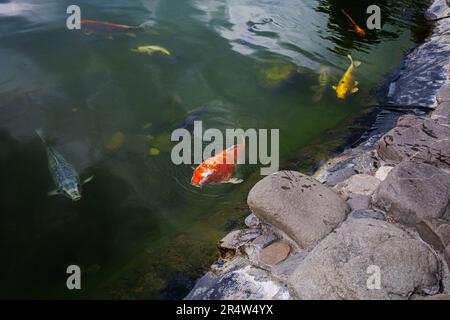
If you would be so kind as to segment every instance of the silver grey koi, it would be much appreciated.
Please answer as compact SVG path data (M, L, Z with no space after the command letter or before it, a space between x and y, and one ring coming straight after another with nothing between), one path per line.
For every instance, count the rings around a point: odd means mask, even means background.
M44 144L45 145L48 159L48 166L53 180L57 188L47 193L49 196L58 195L64 195L74 201L79 201L81 198L81 186L86 183L91 181L94 177L92 176L80 183L80 179L76 170L61 154L48 144L41 130L36 130L36 132Z

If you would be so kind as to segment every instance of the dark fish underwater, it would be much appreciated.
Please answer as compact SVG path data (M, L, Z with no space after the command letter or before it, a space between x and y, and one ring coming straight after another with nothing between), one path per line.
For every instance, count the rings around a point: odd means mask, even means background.
M48 167L57 189L48 192L48 196L59 195L64 195L75 202L81 200L81 185L91 181L93 176L90 177L81 183L79 176L76 170L61 154L48 144L41 130L36 130L36 132L44 144L45 145L48 159Z

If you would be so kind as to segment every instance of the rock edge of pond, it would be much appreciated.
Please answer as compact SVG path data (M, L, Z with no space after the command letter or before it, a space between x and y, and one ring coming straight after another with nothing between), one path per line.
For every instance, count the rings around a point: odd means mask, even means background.
M424 16L435 22L432 35L421 45L408 54L395 77L391 78L386 96L389 103L404 106L406 110L413 110L416 105L426 106L431 112L407 113L399 118L396 126L387 132L374 135L363 143L326 162L312 177L293 171L280 171L259 181L250 191L247 200L251 213L245 220L247 229L233 231L220 241L218 245L224 257L213 264L209 272L202 277L185 299L190 300L221 300L320 299L450 299L450 64L448 59L450 51L450 20L440 18L450 15L450 1L435 0Z

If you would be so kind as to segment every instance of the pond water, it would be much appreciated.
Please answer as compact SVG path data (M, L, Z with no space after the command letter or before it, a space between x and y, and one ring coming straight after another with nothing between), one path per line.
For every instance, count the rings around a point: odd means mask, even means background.
M207 128L280 129L280 154L282 162L312 143L324 154L330 151L328 130L350 131L352 117L362 114L374 100L370 93L388 71L397 65L406 51L422 40L427 28L421 16L427 1L247 0L77 0L0 0L0 297L43 298L82 298L175 299L184 297L196 280L219 254L215 243L230 230L240 227L247 212L245 200L249 188L260 178L258 166L240 168L239 175L246 181L240 185L220 185L197 189L190 186L191 166L172 164L170 134L195 112ZM83 187L83 199L74 203L63 197L48 197L47 192L55 187L49 173L45 148L35 133L36 128L43 130L50 144L75 166L82 179L94 175L94 179ZM66 9L71 3L80 6L83 19L131 25L145 24L145 30L134 34L86 34L66 29ZM337 100L331 86L337 82L350 63L345 56L350 53L363 64L356 71L360 92L343 101ZM344 8L363 28L367 18L366 7L376 3L382 8L382 30L370 31L364 39L354 33L340 10ZM66 267L73 263L82 268L82 290L69 291L66 287ZM157 53L149 55L135 53L130 50L142 45L159 45L170 51L170 56ZM320 87L319 75L328 74Z

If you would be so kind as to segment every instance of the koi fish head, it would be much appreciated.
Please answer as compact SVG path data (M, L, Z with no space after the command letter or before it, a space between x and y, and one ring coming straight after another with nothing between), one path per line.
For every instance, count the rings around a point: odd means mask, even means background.
M365 30L359 27L357 27L356 26L355 31L359 36L364 37L366 36L366 34Z
M210 169L206 167L203 164L196 169L195 170L191 179L191 185L196 186L194 187L200 188L205 184L209 182L211 177L215 174L216 170Z
M74 202L76 202L80 200L81 198L81 193L77 184L78 183L72 182L67 182L63 187L63 193Z

